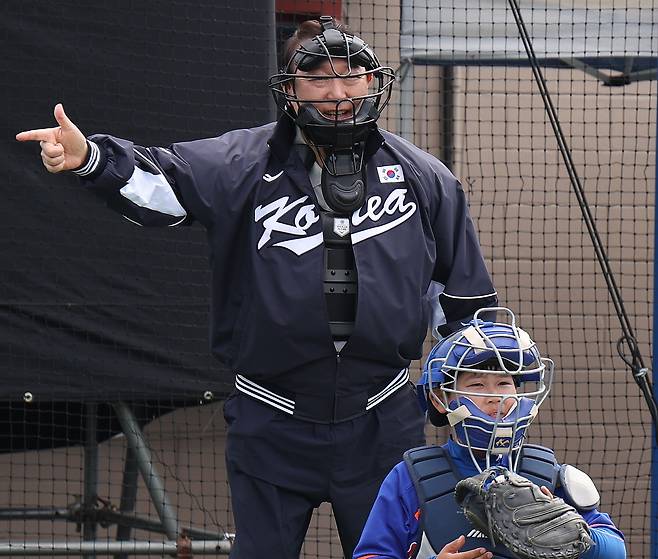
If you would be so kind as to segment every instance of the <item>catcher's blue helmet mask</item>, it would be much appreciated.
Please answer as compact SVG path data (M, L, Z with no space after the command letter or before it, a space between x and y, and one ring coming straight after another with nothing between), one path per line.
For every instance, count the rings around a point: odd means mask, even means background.
M527 333L516 325L516 319L511 310L503 307L479 309L468 325L442 340L433 347L426 361L418 386L419 395L427 410L431 422L439 425L449 423L456 442L472 451L486 452L488 462L490 455L508 454L520 447L525 437L527 428L536 415L539 407L548 394L552 382L554 365L550 359L542 358L536 345ZM517 389L511 394L472 392L460 385L459 378L464 372L511 377ZM495 399L499 410L493 415L481 410L473 399L482 397ZM495 311L508 322L493 322L481 320L478 315Z

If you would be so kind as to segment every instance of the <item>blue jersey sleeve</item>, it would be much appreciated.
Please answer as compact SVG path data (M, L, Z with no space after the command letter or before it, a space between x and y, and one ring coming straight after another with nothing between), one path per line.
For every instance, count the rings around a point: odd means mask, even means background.
M626 552L623 533L617 528L609 515L595 509L590 511L579 511L589 526L594 544L580 559L626 559ZM556 496L563 497L562 491L556 491Z
M625 559L627 555L624 541L619 535L618 531L609 528L597 527L591 529L591 534L594 544L586 553L581 556L581 559Z
M374 503L359 541L354 552L353 559L372 559L376 558L399 559L407 559L413 556L417 547L420 530L419 525L419 508L415 490L404 463L399 463L388 475L383 482L377 497Z
M589 526L594 544L587 553L582 556L581 559L626 559L626 552L623 533L615 526L608 514L594 510L582 513Z

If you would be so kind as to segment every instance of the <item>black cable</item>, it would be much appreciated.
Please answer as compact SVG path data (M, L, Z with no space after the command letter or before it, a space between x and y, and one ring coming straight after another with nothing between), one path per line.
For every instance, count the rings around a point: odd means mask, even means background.
M579 205L609 292L622 330L622 335L617 344L617 350L621 358L630 368L634 378L645 398L652 418L656 440L658 445L658 407L651 383L629 319L607 255L599 234L574 163L554 105L551 98L528 32L521 15L520 8L517 0L509 0L510 6L546 110ZM628 347L631 359L627 358L623 351L624 341Z

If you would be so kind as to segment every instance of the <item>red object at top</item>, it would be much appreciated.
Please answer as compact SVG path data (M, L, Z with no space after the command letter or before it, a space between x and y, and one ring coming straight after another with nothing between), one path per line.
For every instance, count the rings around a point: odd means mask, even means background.
M336 18L340 19L342 14L342 0L276 0L276 12L290 14L307 14L330 15Z

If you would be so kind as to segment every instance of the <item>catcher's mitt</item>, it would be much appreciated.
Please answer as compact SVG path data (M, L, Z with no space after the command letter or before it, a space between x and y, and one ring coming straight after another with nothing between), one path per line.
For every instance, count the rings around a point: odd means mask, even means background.
M502 467L493 467L475 476L460 481L456 486L455 497L469 519L477 529L489 536L494 544L501 544L521 559L577 559L593 544L587 524L580 514L571 506L558 497L551 497L543 493L538 486L526 479Z

